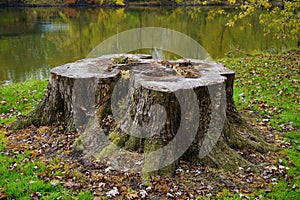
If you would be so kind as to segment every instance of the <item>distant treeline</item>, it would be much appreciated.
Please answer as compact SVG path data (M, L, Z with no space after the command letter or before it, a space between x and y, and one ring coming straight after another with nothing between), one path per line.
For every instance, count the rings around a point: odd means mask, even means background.
M3 6L30 6L35 7L42 6L40 7L47 6L121 6L134 5L151 6L168 5L172 6L181 5L220 5L228 4L232 2L231 0L176 0L0 0L0 5ZM236 2L242 1L243 0L238 0Z

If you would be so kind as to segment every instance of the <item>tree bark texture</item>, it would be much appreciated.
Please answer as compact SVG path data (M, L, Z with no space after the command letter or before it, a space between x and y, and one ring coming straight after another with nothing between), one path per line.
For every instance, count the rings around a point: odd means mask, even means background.
M58 123L66 125L66 131L75 129L81 133L74 145L74 151L80 151L83 157L90 157L109 160L113 167L123 170L137 170L142 171L145 178L152 174L172 175L178 166L178 161L182 159L215 167L219 167L233 171L239 167L249 167L255 171L259 169L239 154L238 150L246 148L264 152L274 149L263 138L258 131L247 124L236 110L233 99L234 72L217 63L190 59L183 59L174 61L154 60L148 55L119 54L103 56L98 58L80 60L76 62L63 65L52 69L47 90L44 97L36 109L31 112L26 118L15 123L11 128L21 128L32 124L37 126Z

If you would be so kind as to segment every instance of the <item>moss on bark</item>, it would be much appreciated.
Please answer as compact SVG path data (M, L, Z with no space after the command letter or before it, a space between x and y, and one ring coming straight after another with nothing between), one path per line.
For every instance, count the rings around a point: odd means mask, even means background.
M130 65L125 67L136 73L143 74L135 77L134 73L130 73L130 79L122 79L121 70L115 69L113 63L114 57L109 58L99 58L95 60L83 60L78 62L57 67L52 70L47 92L39 105L27 118L16 123L12 128L22 128L30 124L41 125L56 123L65 124L69 130L79 126L84 130L77 142L78 149L91 156L99 157L111 155L120 148L146 155L143 168L144 178L148 179L154 174L172 176L177 168L179 159L184 159L194 162L199 162L204 165L222 168L232 171L236 170L240 167L248 167L255 171L260 170L237 152L249 147L263 153L274 149L272 145L265 142L263 137L260 133L245 122L235 108L233 97L234 72L231 71L216 63L197 61L187 63L200 72L197 77L187 78L168 72L172 70L155 61L145 63ZM204 158L200 158L198 153L201 148L203 138L210 136L208 131L211 121L218 121L223 116L211 112L213 106L221 106L211 103L218 97L221 103L226 101L226 114L223 128L215 146ZM130 116L120 121L110 118L113 113L111 109L113 92L118 82L129 91L119 90L117 94L121 119L126 113ZM176 152L186 142L190 142L190 146L180 158L175 156ZM154 158L151 154L172 143L171 149ZM225 87L225 96L221 94L214 86L221 83L221 88ZM192 123L196 122L200 125L193 130L193 124L184 124L191 117ZM85 73L75 70L88 70L95 73L85 78ZM215 90L216 97L210 93L211 87ZM184 133L175 140L180 129ZM166 165L160 164L173 159L173 162ZM195 103L199 110L188 106ZM184 91L184 95L178 96L178 91ZM157 73L157 76L148 76L145 72L149 74ZM153 105L158 105L157 109L153 111ZM195 93L197 100L192 100ZM195 137L190 136L194 132L196 133ZM158 170L154 166L161 166ZM132 123L137 127L131 127ZM185 129L181 129L184 125Z

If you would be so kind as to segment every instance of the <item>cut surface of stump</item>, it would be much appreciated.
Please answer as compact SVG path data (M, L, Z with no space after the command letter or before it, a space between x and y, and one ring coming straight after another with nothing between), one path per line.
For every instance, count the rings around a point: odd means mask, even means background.
M52 69L47 90L44 97L36 109L29 114L27 118L16 123L11 127L20 128L33 124L38 126L56 123L64 124L70 131L75 129L81 133L74 145L74 151L81 152L82 156L108 160L114 168L122 170L130 170L143 171L145 179L153 173L164 175L173 175L181 158L193 162L199 162L203 165L224 168L232 171L240 167L249 167L255 171L259 169L240 155L237 151L246 148L264 152L273 149L263 138L258 131L252 128L244 121L236 110L233 99L234 72L217 63L190 59L182 59L174 61L160 60L153 60L150 55L118 54L80 60L76 62L63 65Z

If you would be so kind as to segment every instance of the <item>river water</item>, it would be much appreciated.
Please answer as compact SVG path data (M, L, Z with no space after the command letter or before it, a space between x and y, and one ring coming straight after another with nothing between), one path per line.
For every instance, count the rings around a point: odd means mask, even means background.
M216 8L151 8L121 8L117 9L85 8L4 8L0 9L0 84L5 84L33 79L37 79L44 78L49 76L50 69L56 66L84 58L100 43L112 36L118 33L135 28L148 27L161 27L175 30L187 35L198 42L208 52L212 59L222 58L232 52L244 52L249 53L266 52L275 53L296 47L296 41L280 40L274 39L272 34L264 36L263 27L259 23L259 12L239 22L234 27L230 27L225 26L227 20L224 15L218 15L212 18L211 10ZM165 53L168 58L173 56ZM152 50L143 50L143 52Z

